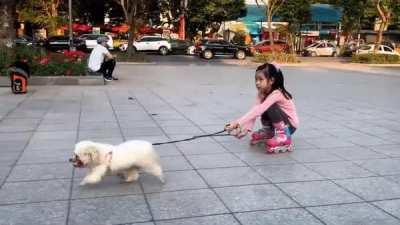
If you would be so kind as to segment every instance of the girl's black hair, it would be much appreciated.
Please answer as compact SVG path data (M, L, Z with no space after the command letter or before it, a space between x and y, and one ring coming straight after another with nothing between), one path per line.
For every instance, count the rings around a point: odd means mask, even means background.
M269 63L265 63L256 68L256 72L262 72L266 79L274 79L274 81L272 85L272 91L277 89L281 91L287 100L288 99L292 99L292 95L285 89L284 84L284 78L281 70L274 65Z

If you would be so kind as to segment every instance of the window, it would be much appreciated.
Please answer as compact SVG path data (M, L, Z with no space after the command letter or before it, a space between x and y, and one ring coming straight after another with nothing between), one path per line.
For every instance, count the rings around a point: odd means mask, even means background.
M383 46L383 50L387 52L393 52L393 51L390 47L386 46Z

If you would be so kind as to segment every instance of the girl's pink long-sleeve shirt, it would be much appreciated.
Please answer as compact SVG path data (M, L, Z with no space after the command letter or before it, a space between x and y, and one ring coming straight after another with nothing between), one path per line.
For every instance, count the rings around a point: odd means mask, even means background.
M262 101L259 96L257 96L255 105L242 117L233 122L237 123L241 125L242 129L251 131L257 118L261 116L270 106L276 103L288 117L290 123L294 128L298 128L299 120L297 116L296 109L294 103L292 99L287 99L280 90L275 90L271 92L263 102Z

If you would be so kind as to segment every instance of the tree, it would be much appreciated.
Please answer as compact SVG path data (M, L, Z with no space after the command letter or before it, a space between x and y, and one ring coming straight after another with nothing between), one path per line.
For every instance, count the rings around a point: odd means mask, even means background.
M378 51L379 47L382 42L383 33L384 29L388 27L391 21L391 19L393 14L393 10L398 3L398 0L374 0L375 5L380 19L379 27L376 39L375 46L375 52Z
M13 40L15 37L15 26L16 14L15 16L16 8L16 1L14 0L0 0L0 46L10 46L13 44Z
M130 28L129 27L128 40L128 47L127 52L128 56L132 56L134 51L133 50L133 43L136 34L137 26L140 25L139 20L143 22L151 16L150 12L155 9L152 7L158 4L156 0L115 0L122 8L123 13L127 24Z
M57 27L62 23L62 19L59 15L58 10L62 3L62 0L25 0L24 2L19 4L17 8L20 16L22 20L27 21L43 26L47 29L49 34L54 35L56 34Z
M342 11L341 25L342 25L343 34L346 38L345 39L346 43L350 38L353 33L361 29L361 21L363 17L364 16L368 5L367 4L367 0L338 0L335 4L336 7L340 7Z
M190 1L188 7L188 12L189 29L190 33L194 34L198 30L204 31L208 25L215 24L219 26L223 21L234 20L242 16L245 16L246 9L245 0L197 0L195 1Z
M288 22L288 26L284 28L278 28L286 34L291 53L294 53L295 43L295 38L296 34L300 31L301 24L305 23L310 20L311 15L310 11L311 1L309 0L286 0L285 7L281 7L277 13L276 13L279 18L283 21Z
M132 56L133 52L133 42L135 38L136 24L136 18L138 13L138 9L139 3L143 1L144 0L116 0L116 2L120 4L122 8L127 25L129 25L128 45L127 52L128 56Z
M285 0L256 0L257 5L259 5L259 2L262 2L266 7L267 22L268 24L269 38L271 46L274 44L273 38L272 23L272 19L275 14L283 4L284 2L285 4Z

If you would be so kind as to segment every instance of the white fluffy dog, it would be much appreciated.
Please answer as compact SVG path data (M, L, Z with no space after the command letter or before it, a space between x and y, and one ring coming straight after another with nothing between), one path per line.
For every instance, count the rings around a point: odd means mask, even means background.
M116 174L121 175L126 182L131 182L136 181L139 177L139 171L141 170L157 177L164 183L163 173L159 157L156 152L155 152L151 143L144 141L133 140L135 141L128 141L116 146L107 144L98 143L90 141L81 141L75 145L74 156L69 162L72 162L74 167L82 168L83 167L89 168L90 171L79 185L92 184L97 184L107 174Z

